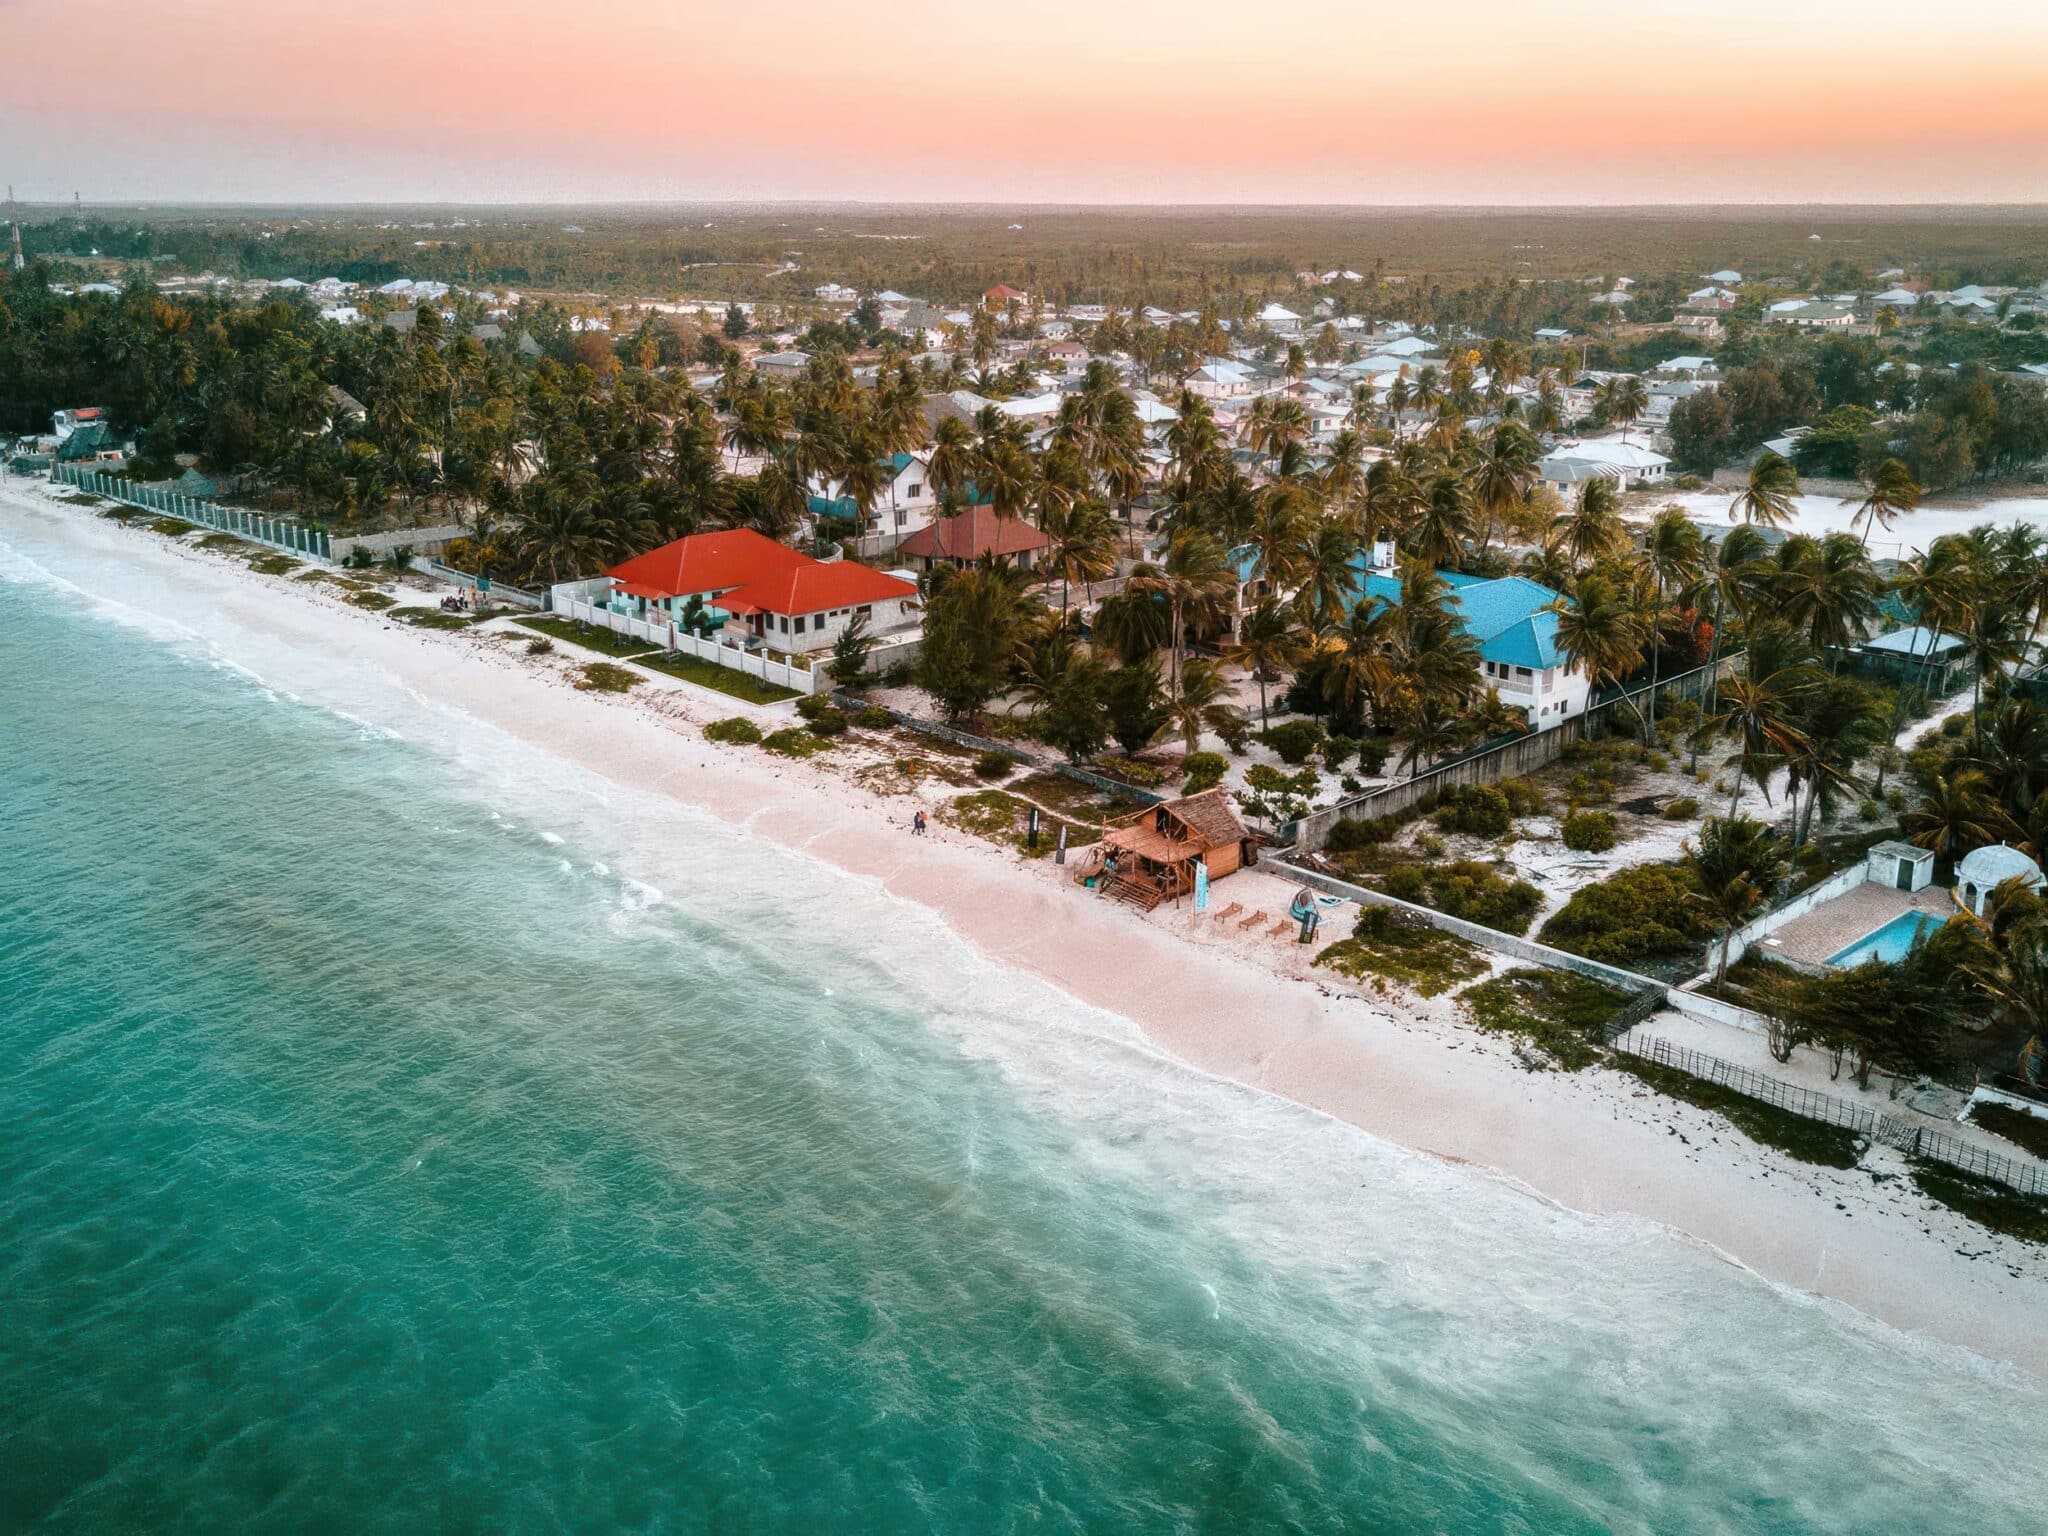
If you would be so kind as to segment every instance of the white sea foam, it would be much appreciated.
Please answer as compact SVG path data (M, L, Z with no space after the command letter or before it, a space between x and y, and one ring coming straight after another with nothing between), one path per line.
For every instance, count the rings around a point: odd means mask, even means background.
M1842 1461L1920 1460L1932 1509L1959 1490L2004 1476L2008 1437L2048 1424L2032 1385L1959 1350L1913 1339L1730 1266L1723 1256L1634 1217L1589 1217L1534 1198L1513 1183L1408 1152L1340 1122L1194 1071L1151 1045L1134 1024L981 955L927 908L889 894L878 878L853 876L657 796L620 788L432 702L345 658L316 658L246 635L264 667L299 685L288 697L417 743L445 758L490 819L563 828L540 836L589 858L588 874L620 883L617 913L698 925L697 964L747 965L756 933L786 933L789 913L802 912L803 963L829 998L841 990L922 1019L953 1048L993 1068L1047 1127L1047 1144L1021 1154L1078 1162L1112 1183L1149 1193L1130 1218L1200 1262L1183 1269L1207 1319L1265 1320L1306 1307L1322 1325L1301 1347L1353 1359L1363 1392L1393 1367L1447 1404L1531 1396L1565 1371L1573 1409L1594 1422L1613 1416L1616 1459L1629 1458L1630 1404L1647 1404L1700 1442L1743 1446L1722 1424L1747 1412L1813 1426L1814 1490L1837 1488ZM1857 1440L1842 1439L1843 1406L1890 1402L1890 1417L1855 1421ZM138 629L180 645L197 632L138 612ZM219 629L199 637L215 648L239 643ZM1828 1524L1842 1511L1813 1507L1811 1524ZM0 544L0 575L20 560Z

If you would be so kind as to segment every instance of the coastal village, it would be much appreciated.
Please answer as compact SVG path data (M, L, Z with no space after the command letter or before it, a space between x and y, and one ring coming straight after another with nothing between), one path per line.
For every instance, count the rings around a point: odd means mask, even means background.
M172 386L95 388L4 448L11 482L433 633L699 732L735 773L796 772L859 788L906 831L987 844L1118 923L1144 923L1342 992L1444 1010L1537 1072L1612 1067L1811 1163L1872 1167L2005 1232L2048 1241L2048 690L2042 671L2048 548L2035 518L1921 531L1937 494L2039 483L2048 464L2048 361L2022 360L2048 307L2048 283L1941 287L1903 267L1817 290L1737 271L1585 277L1561 322L1512 330L1421 317L1395 275L1360 260L1194 309L1110 304L1010 283L922 298L789 262L783 299L567 300L423 279L161 277L148 286L13 275L12 314L137 334L131 350L220 374L217 410L181 417ZM186 305L210 315L220 337L193 354ZM283 364L265 354L276 337L316 338Z

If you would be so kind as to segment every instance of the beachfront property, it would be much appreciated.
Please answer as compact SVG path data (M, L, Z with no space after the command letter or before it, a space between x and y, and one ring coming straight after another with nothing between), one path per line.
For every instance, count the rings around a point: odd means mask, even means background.
M713 633L732 643L805 655L830 649L856 620L866 620L868 633L878 637L905 634L919 627L921 608L917 588L910 582L847 560L820 561L750 530L738 529L687 536L608 569L609 591L604 606L625 617L666 622Z
M1975 849L1956 863L1953 887L1935 885L1935 852L1908 842L1887 839L1872 846L1860 864L1819 883L1734 933L1730 947L1731 960L1751 949L1797 971L1815 975L1872 962L1897 964L1946 921L1982 919L1995 892L2011 883L2039 893L2048 883L2039 865L2023 851L2001 843Z
M1226 877L1250 861L1253 838L1236 813L1229 790L1221 787L1147 807L1110 824L1076 873L1075 882L1108 897L1150 911L1166 901L1196 894L1198 887Z

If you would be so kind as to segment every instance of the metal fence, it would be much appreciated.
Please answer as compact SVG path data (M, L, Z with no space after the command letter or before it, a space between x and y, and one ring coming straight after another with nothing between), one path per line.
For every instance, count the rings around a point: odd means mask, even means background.
M326 532L236 508L227 507L165 487L146 486L75 465L56 465L51 473L55 480L84 491L313 560L332 562L330 537Z
M1590 739L1621 709L1637 706L1653 692L1665 700L1703 696L1710 676L1726 675L1742 654L1739 650L1705 666L1627 690L1609 689L1590 700L1587 710L1546 728L1491 740L1399 782L1379 786L1280 826L1275 840L1306 852L1320 848L1338 821L1374 818L1403 811L1432 795L1465 784L1488 784L1545 767L1561 758L1570 744Z
M1639 1038L1626 1035L1614 1041L1615 1049L1717 1084L1806 1119L1844 1128L1919 1158L1939 1162L2032 1196L2048 1198L2048 1170L2001 1155L1936 1130L1919 1126L1652 1036Z

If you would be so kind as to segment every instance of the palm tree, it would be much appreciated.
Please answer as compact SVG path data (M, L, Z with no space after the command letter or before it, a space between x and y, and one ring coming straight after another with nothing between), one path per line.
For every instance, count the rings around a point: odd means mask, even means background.
M1757 677L1754 663L1758 648L1752 647L1752 666L1724 685L1720 711L1707 722L1706 729L1716 736L1734 739L1738 745L1729 814L1735 815L1745 775L1755 780L1769 803L1768 773L1807 744L1805 737L1793 722L1801 698L1812 681L1807 669L1800 665L1786 666Z
M1474 499L1483 517L1480 548L1483 552L1495 528L1506 524L1509 513L1525 502L1535 481L1542 454L1532 434L1520 421L1510 418L1496 424L1474 462L1472 479Z
M1241 618L1236 639L1224 654L1227 662L1247 669L1259 686L1261 729L1269 723L1267 686L1299 663L1305 651L1304 636L1289 611L1270 595Z
M1948 535L1934 539L1923 554L1905 563L1893 584L1900 597L1913 608L1918 626L1931 634L1922 665L1922 692L1927 687L1935 652L1931 635L1957 633L1966 625L1981 585L1980 552L1967 537Z
M1196 657L1182 667L1177 684L1167 697L1170 728L1178 732L1190 753L1198 749L1203 728L1230 731L1237 718L1237 712L1228 703L1230 686L1215 664Z
M1652 670L1644 744L1654 743L1658 684L1661 676L1662 629L1669 594L1684 590L1697 580L1704 563L1704 539L1699 527L1688 518L1681 507L1667 506L1655 515L1645 531L1642 559L1651 577L1655 601L1649 642Z
M1819 538L1796 534L1781 545L1768 587L1778 620L1804 634L1816 652L1833 655L1832 669L1838 668L1841 654L1862 640L1879 613L1880 583L1860 543L1848 534L1832 533Z
M1142 565L1132 571L1124 589L1128 595L1157 597L1165 602L1170 614L1170 679L1173 692L1177 692L1189 625L1216 618L1225 594L1235 589L1236 577L1219 542L1199 530L1178 531L1168 542L1164 563L1158 567Z
M1623 425L1623 441L1627 442L1628 430L1642 415L1648 407L1647 389L1640 377L1633 375L1623 375L1610 380L1606 393L1605 405L1609 418Z
M1353 530L1346 522L1326 518L1313 524L1300 538L1293 555L1293 568L1296 579L1295 605L1302 621L1317 632L1337 621L1360 590L1359 545Z
M1684 596L1696 608L1711 600L1712 612L1705 714L1711 718L1718 706L1720 660L1724 644L1726 614L1732 609L1747 630L1751 601L1767 568L1768 544L1759 530L1747 525L1730 530L1720 541L1714 559L1703 570L1697 584ZM1690 771L1697 771L1700 737L1695 735L1690 763Z
M1918 505L1923 493L1907 466L1900 459L1888 457L1879 463L1866 482L1866 494L1852 519L1852 528L1859 522L1863 524L1861 539L1866 552L1872 527L1879 526L1889 530L1894 518Z
M1793 500L1801 493L1798 476L1792 462L1767 447L1759 455L1751 467L1745 487L1730 502L1730 520L1752 525L1760 523L1775 529L1791 521L1794 514Z
M1913 845L1933 850L1942 865L1952 867L1955 860L1969 850L1997 841L2005 829L2005 819L1988 793L1988 785L1982 774L1970 769L1934 777L1919 802L1902 816L1902 826Z
M1619 516L1620 500L1615 481L1601 476L1582 483L1575 507L1553 518L1551 537L1579 563L1590 563L1620 548L1626 541L1626 533Z
M2028 648L2024 625L2019 613L1994 596L1971 604L1961 638L1973 664L1972 725L1973 744L1982 750L1981 705L1985 683L2002 684L2009 668L2024 659Z
M1115 573L1117 537L1107 506L1093 498L1041 505L1039 527L1051 542L1047 555L1047 570L1061 580L1061 616L1067 614L1071 584L1076 580L1091 584Z
M1642 664L1652 631L1633 585L1597 568L1580 578L1575 599L1560 598L1545 610L1557 615L1556 642L1572 668L1585 674L1597 695L1603 681L1616 686ZM1625 701L1641 720L1643 714L1625 694Z
M1684 859L1698 886L1691 898L1710 913L1722 933L1716 969L1716 984L1725 980L1733 931L1763 902L1786 862L1782 841L1773 831L1753 818L1732 815L1705 821L1695 844L1687 848Z

